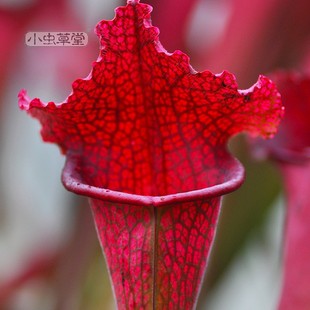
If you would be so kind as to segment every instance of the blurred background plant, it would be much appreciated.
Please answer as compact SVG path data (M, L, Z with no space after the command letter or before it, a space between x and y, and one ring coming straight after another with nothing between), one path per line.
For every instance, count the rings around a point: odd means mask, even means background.
M114 305L108 277L87 202L84 198L75 196L65 191L60 182L60 174L65 160L55 146L42 144L38 132L39 125L17 109L17 97L20 88L26 88L31 96L37 96L46 101L57 98L60 103L70 92L72 82L78 77L86 77L91 69L91 64L98 56L98 41L92 29L100 19L113 19L113 10L126 1L107 0L101 1L58 0L51 2L44 0L22 0L8 1L0 0L0 166L0 309L16 310L81 309L114 309ZM246 88L255 82L260 73L266 74L278 68L293 68L298 70L307 57L309 46L310 21L307 15L310 8L308 0L255 0L250 2L245 0L165 0L142 1L154 6L152 17L153 24L161 30L160 41L169 52L179 48L190 55L193 67L198 70L208 69L217 74L225 69L235 74L240 88ZM199 309L229 310L238 309L276 309L281 279L281 240L284 215L281 179L272 164L266 161L258 162L252 159L246 141L240 135L231 142L231 149L246 167L247 179L241 189L225 198L218 231L203 289L200 296ZM25 34L30 31L72 31L87 32L90 41L86 47L29 47L25 45Z

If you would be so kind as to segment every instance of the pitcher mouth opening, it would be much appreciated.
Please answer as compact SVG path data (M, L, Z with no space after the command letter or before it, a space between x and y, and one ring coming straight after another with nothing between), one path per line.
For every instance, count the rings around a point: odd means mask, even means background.
M241 163L235 158L231 157L231 166L229 174L224 179L221 183L199 189L196 189L163 195L144 195L119 191L108 188L104 188L85 183L85 182L81 173L77 171L77 159L73 156L68 156L62 173L62 182L66 189L77 194L104 201L118 203L124 203L134 205L158 207L176 203L212 198L221 196L225 194L233 191L240 187L244 181L245 177L245 172Z

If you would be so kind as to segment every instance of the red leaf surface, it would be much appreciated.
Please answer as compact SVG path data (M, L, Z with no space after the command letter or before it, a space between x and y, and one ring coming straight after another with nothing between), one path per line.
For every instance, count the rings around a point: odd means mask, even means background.
M127 6L118 8L113 21L101 21L96 29L101 45L101 52L89 76L85 79L78 79L73 84L73 92L64 103L43 103L38 99L29 100L24 90L19 93L20 107L42 122L42 136L45 141L57 143L67 158L62 178L65 186L70 190L90 197L98 232L110 273L119 309L191 309L195 307L216 225L220 203L220 196L237 188L243 181L243 167L226 151L226 143L231 136L243 131L270 138L275 132L283 111L276 87L270 80L262 75L254 86L244 91L238 90L234 76L226 71L216 76L209 71L197 72L189 65L189 57L178 50L172 54L167 53L158 40L158 29L151 26L150 17L151 7L138 1L128 1Z
M211 198L203 201L197 201L165 206L158 208L92 201L92 205L97 224L98 232L105 254L114 288L114 292L119 309L191 309L195 308L196 301L206 266L208 254L213 240L221 198Z
M310 235L310 207L309 203L310 177L310 124L309 120L310 106L310 77L295 73L294 72L276 72L273 76L278 86L282 96L286 111L285 116L279 127L279 132L272 141L260 141L256 146L260 152L276 160L283 177L285 192L287 199L286 220L284 245L283 282L281 296L279 304L279 310L286 310L292 309L301 310L305 310L310 308L310 267L309 263L310 259L310 251L308 246Z
M286 111L285 115L279 127L279 131L273 140L266 141L261 141L261 151L277 160L285 162L298 162L306 160L310 157L310 124L309 120L310 108L310 77L304 76L295 72L290 72L281 71L274 73L273 77L281 93ZM259 147L260 143L256 146Z

